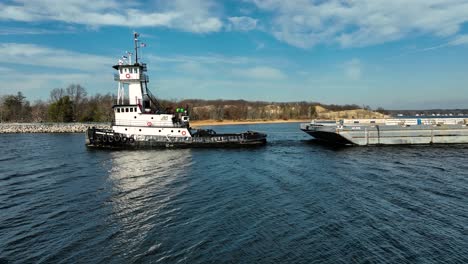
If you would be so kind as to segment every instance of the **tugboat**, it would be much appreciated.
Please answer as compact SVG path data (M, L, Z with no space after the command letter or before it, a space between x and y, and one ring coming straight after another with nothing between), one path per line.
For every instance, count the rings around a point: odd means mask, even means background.
M156 97L152 95L147 86L149 81L146 63L140 63L138 59L138 48L145 45L139 42L139 34L134 32L134 45L135 63L131 63L133 53L127 53L129 57L122 57L117 65L111 66L118 71L114 76L114 80L118 82L118 90L117 103L113 106L114 118L111 129L100 129L93 127L88 129L86 133L86 146L93 148L103 148L118 149L131 148L135 149L144 148L176 148L199 147L231 147L258 146L266 144L266 134L250 131L228 134L218 134L214 131L201 129L193 130L190 126L190 119L187 109L179 108L174 111L162 108Z

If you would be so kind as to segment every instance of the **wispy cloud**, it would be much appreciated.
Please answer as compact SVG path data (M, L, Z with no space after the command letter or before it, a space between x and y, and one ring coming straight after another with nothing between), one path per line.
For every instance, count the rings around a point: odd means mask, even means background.
M48 29L30 28L10 27L3 27L5 28L0 28L0 35L36 35L53 34L57 34L74 33L74 31L70 30L54 30Z
M416 0L412 1L402 0L362 0L350 1L334 0L324 1L304 0L294 1L272 0L248 0L259 9L269 14L268 23L271 34L280 40L301 48L308 48L318 44L338 44L344 47L361 47L398 40L414 34L442 37L451 36L459 32L462 25L468 21L468 1L464 0Z
M448 43L448 45L453 46L463 45L467 45L468 43L468 35L458 35Z
M349 61L345 63L344 63L343 67L345 76L349 79L352 80L356 81L361 79L362 70L362 66L360 60L356 59L353 59Z
M9 85L2 88L1 94L13 94L19 91L23 92L29 100L42 99L47 99L50 90L60 87L64 88L70 84L75 83L81 84L91 92L95 94L97 92L104 93L111 92L113 87L110 78L102 78L101 74L85 73L26 73L17 71L13 71L6 74L0 74L0 82L5 83L9 83Z
M192 61L189 61L178 64L177 63L176 69L185 75L188 74L199 76L204 76L212 74L213 72L210 68L198 62Z
M264 42L260 42L256 41L255 44L256 44L256 48L254 49L259 50L260 50L264 49L266 45L265 44Z
M282 80L286 78L286 75L279 69L271 67L263 66L258 66L256 67L240 69L233 69L232 73L235 75L245 78L257 79L270 80Z
M209 55L191 56L184 55L162 56L149 55L145 57L151 62L154 63L184 63L193 62L205 64L219 64L236 65L243 64L258 63L258 60L246 57L238 56L226 56L218 54L213 54Z
M464 45L468 45L468 35L458 35L453 38L445 43L434 46L423 48L415 48L412 50L408 52L399 55L398 57L409 54L436 50L449 47Z
M0 45L0 62L4 63L8 63L46 67L50 67L62 69L71 69L83 71L89 71L100 70L117 62L109 57L100 56L91 54L80 53L66 50L57 49L33 44L15 43L4 43ZM41 68L36 69L40 70Z
M141 6L132 2L126 2L114 0L95 0L91 3L86 1L76 0L63 1L59 0L37 0L33 1L25 0L14 0L10 3L0 3L0 20L8 20L28 22L43 21L58 21L68 23L80 24L93 27L106 26L147 27L164 27L197 33L202 33L213 32L221 30L223 24L220 18L214 13L213 9L216 6L212 0L186 0L158 1L155 7Z
M1 67L0 65L0 73L6 73L13 72L13 69L5 67Z
M240 17L230 17L228 18L229 24L227 24L227 30L244 31L250 31L256 29L258 21L257 19L254 19L250 17L242 16Z

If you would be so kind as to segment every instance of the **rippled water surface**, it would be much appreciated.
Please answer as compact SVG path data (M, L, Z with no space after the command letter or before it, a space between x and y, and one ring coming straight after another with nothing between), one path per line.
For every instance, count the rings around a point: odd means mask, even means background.
M75 262L108 263L390 263L468 263L468 145L439 146L359 147L334 148L315 143L309 136L298 131L298 124L215 127L219 131L233 131L256 130L270 132L268 146L252 149L200 149L133 151L98 151L85 149L83 134L44 134L0 135L0 263L71 263Z

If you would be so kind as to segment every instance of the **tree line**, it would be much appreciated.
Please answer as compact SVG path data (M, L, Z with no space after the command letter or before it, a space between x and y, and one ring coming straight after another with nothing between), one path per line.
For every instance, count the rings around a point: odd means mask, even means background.
M113 113L111 108L115 101L115 96L109 93L104 95L100 94L89 96L84 87L78 84L72 84L65 88L56 88L51 91L48 101L41 100L37 100L31 104L20 91L15 95L5 95L0 98L0 121L3 122L107 122L112 121Z
M38 100L30 104L23 93L19 92L15 95L5 95L0 98L0 122L110 122L113 118L112 106L116 101L116 96L112 94L101 94L89 95L84 87L78 84L72 84L65 88L57 88L52 90L48 100ZM248 120L297 119L309 119L316 117L315 106L319 105L329 110L334 111L350 110L363 108L357 105L327 105L314 102L271 102L236 100L209 100L192 99L183 101L169 100L158 100L164 109L174 110L178 107L183 107L188 110L192 120Z

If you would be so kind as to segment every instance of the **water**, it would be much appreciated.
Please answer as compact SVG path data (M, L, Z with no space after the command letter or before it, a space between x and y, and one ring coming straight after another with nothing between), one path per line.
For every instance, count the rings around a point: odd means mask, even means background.
M468 145L388 147L357 147L335 148L317 144L304 133L298 133L298 124L259 125L215 127L217 131L243 131L249 129L270 132L268 146L254 149L232 149L218 150L200 149L137 151L92 151L85 148L83 134L42 134L0 135L0 263L216 263L468 263Z

